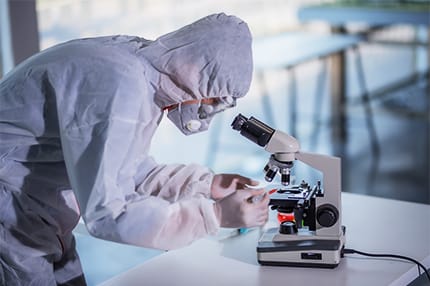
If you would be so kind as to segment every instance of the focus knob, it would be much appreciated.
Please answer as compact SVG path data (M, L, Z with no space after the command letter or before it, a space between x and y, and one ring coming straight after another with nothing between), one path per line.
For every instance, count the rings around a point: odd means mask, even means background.
M298 230L297 231L297 227L295 223L296 222L291 221L285 221L281 223L280 226L279 232L282 234L296 234Z
M339 213L336 207L330 204L326 204L319 206L317 212L317 220L320 225L324 227L330 227L332 226L338 221Z

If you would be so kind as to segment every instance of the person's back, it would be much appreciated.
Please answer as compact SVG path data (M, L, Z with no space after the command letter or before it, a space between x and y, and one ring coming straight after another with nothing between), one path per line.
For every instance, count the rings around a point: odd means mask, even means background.
M117 36L72 41L52 47L35 56L28 59L4 77L0 83L0 186L3 196L11 196L12 204L2 204L0 219L3 225L12 231L19 232L19 236L6 237L0 241L0 248L5 249L17 245L28 245L28 249L17 247L14 251L16 256L31 256L31 248L35 247L53 260L58 260L62 255L62 251L71 247L73 242L70 233L77 223L80 216L79 207L71 187L65 163L60 133L69 128L81 128L86 125L93 126L98 122L109 121L110 116L121 116L121 111L130 114L140 99L140 104L153 104L152 98L137 97L133 94L116 93L120 84L127 84L122 78L134 78L128 84L141 84L144 79L143 67L138 57L132 53L135 45L145 45L147 41L135 37ZM108 112L115 100L130 105L115 109L116 113ZM43 277L44 283L49 282L49 277ZM92 136L83 132L83 136Z
M267 219L267 196L260 202L251 204L249 198L263 193L264 189L248 190L246 186L255 183L250 179L234 174L215 174L206 167L193 164L158 164L149 154L151 139L166 109L170 120L186 135L206 130L214 114L234 105L236 98L244 96L249 89L252 73L251 36L246 24L236 17L219 14L207 17L150 42L139 37L117 36L75 40L48 49L23 62L0 81L0 206L0 284L52 285L65 283L83 285L85 281L75 248L72 232L81 215L90 234L103 239L140 246L167 249L182 247L206 235L215 234L220 227L244 227L262 225Z

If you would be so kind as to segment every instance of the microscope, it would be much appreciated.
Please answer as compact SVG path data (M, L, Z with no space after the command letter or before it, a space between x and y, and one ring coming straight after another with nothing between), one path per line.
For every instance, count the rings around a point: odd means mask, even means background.
M301 152L298 141L293 137L283 132L274 129L253 117L247 118L240 113L232 123L232 128L251 141L262 147L271 154L268 162L264 169L266 181L271 182L278 173L281 178L281 187L270 191L270 205L273 210L277 210L278 214L279 227L271 228L263 232L258 242L257 251L258 262L263 265L334 268L339 264L345 242L345 228L341 223L341 163L340 158L320 154ZM290 185L290 172L296 159L322 172L322 184L320 180L313 186L304 181L297 185Z

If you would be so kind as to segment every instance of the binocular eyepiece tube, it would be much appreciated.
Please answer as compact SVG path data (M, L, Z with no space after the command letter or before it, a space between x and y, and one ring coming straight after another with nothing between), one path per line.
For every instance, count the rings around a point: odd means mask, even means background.
M233 129L239 131L241 135L242 135L262 147L266 146L275 131L276 130L268 126L264 123L258 120L253 117L248 118L239 113L235 118L231 125Z
M275 132L275 130L264 123L260 121L253 117L248 118L239 113L235 118L231 125L233 129L239 131L241 135L247 138L258 145L264 147L268 144L272 137ZM293 162L282 162L277 160L273 154L272 154L267 164L264 168L265 176L265 181L272 182L275 176L279 173L281 176L281 181L282 185L290 185L290 169L293 165Z

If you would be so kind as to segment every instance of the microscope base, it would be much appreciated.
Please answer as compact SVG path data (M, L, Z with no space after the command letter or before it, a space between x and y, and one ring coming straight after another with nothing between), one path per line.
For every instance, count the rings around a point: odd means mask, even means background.
M325 237L289 235L280 235L286 239L283 241L264 240L265 236L264 234L258 243L257 250L257 254L258 262L263 265L280 266L306 267L323 268L336 268L340 262L345 242L345 237L343 233L337 240L336 237Z

